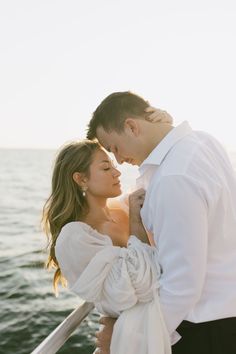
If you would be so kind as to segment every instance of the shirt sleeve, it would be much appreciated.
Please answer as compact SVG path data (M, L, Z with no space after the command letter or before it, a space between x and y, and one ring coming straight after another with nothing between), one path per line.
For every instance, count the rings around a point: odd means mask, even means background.
M160 279L160 301L163 313L169 333L172 335L176 329L200 298L206 274L207 244L208 246L207 233L207 203L203 192L198 186L197 182L189 178L182 176L164 176L153 191L151 201L154 238L158 249L158 259L162 271Z

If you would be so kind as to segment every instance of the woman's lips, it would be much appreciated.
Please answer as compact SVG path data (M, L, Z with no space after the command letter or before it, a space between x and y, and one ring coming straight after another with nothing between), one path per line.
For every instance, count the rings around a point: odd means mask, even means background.
M116 186L120 185L120 181L119 181L115 183L114 186Z

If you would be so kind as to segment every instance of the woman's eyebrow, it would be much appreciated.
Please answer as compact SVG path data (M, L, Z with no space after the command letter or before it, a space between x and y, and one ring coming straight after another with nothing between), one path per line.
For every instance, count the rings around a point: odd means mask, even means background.
M99 163L110 163L112 161L107 160L103 160Z

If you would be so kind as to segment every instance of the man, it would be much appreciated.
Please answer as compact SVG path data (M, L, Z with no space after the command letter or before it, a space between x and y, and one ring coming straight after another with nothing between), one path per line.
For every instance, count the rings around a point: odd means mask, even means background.
M160 281L160 301L163 313L172 341L172 350L174 354L217 354L236 354L236 181L235 174L227 155L219 143L206 133L193 131L186 121L174 128L171 123L161 122L154 123L146 118L149 104L140 97L129 92L118 92L110 95L98 106L89 124L87 138L92 139L97 138L104 148L113 153L120 164L124 162L139 166L140 176L137 183L146 190L145 202L141 210L142 221L148 231L152 232L158 252L162 273ZM106 326L97 335L100 353L109 353L109 346L114 320L103 318L100 322ZM135 234L135 230L131 228L131 234Z

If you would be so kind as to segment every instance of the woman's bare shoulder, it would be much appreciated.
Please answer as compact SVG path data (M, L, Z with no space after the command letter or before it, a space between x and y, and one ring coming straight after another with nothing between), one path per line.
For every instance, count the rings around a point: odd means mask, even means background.
M118 218L118 222L120 217L127 219L128 219L128 214L125 212L126 211L120 208L110 208L110 212L114 219Z
M108 205L109 209L114 209L123 210L123 212L125 212L128 216L129 208L127 202L126 203L125 198L118 198L120 199L115 198L113 199L109 199L108 201Z
M120 222L112 221L106 221L108 222L104 222L97 226L97 230L101 233L110 237L114 246L126 247L128 239L129 236L126 228L121 227Z

